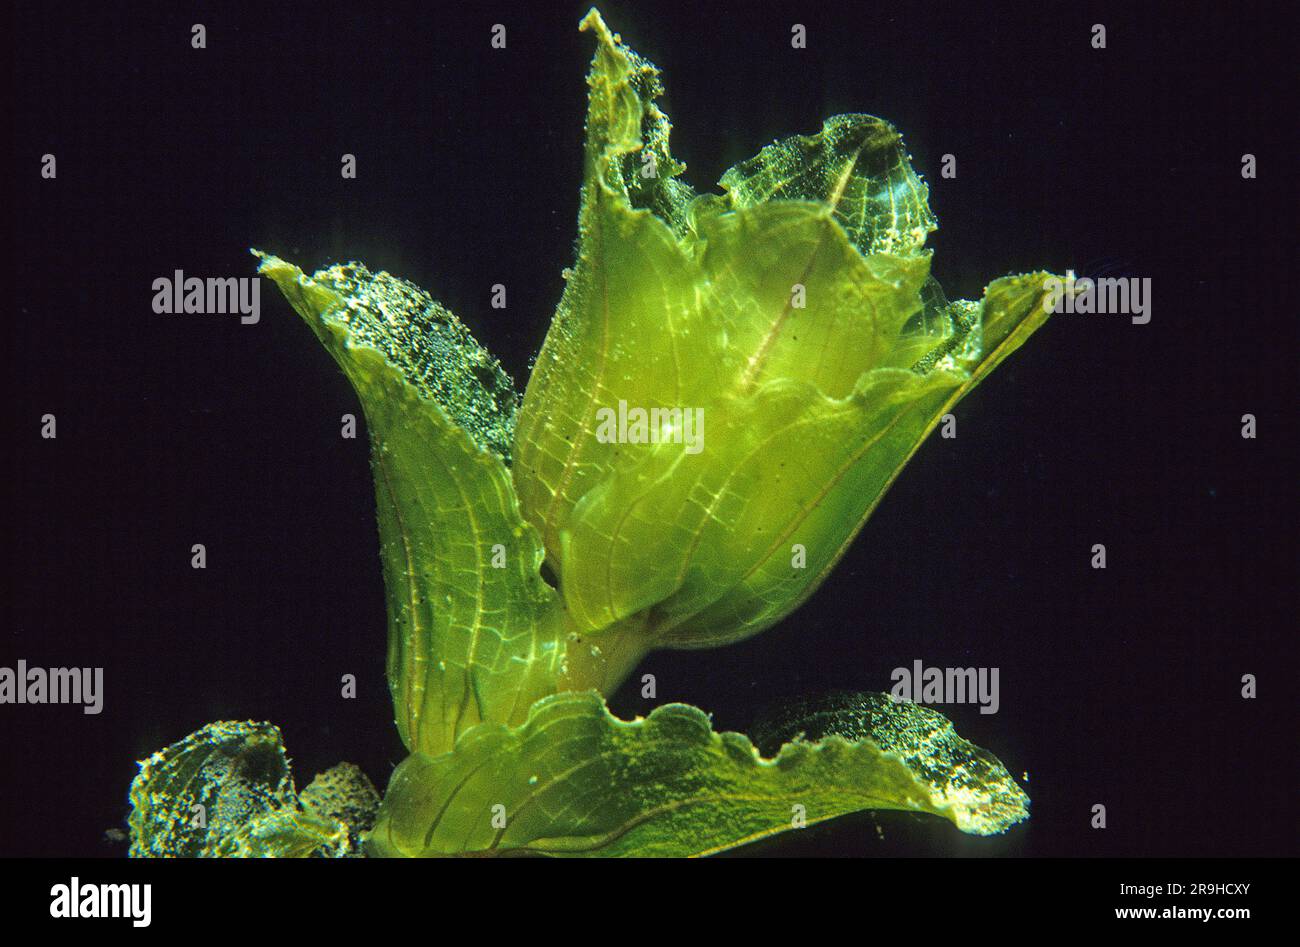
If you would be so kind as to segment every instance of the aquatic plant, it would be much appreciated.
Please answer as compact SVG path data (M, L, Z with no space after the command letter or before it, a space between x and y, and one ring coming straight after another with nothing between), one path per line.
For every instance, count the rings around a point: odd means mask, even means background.
M411 755L395 770L373 826L359 803L352 821L324 816L294 798L277 732L230 729L167 749L148 763L133 788L136 853L353 854L360 821L370 855L510 854L704 854L859 809L928 811L973 834L995 834L1027 816L1028 799L997 760L961 739L937 712L874 694L857 699L852 726L811 739L797 732L768 759L743 734L714 732L704 711L673 703L629 723L613 717L603 701L653 648L714 648L758 633L786 617L817 589L912 454L945 413L1045 321L1045 272L994 280L979 301L947 301L930 271L928 194L892 125L867 115L836 115L817 134L780 140L722 176L722 194L695 194L670 151L658 69L622 44L593 9L581 23L598 41L590 76L577 260L524 394L454 316L411 283L353 262L307 275L286 261L260 252L259 272L273 280L349 377L363 406L370 435L389 618L387 669L398 729ZM223 779L251 755L273 777L271 790L237 792L245 825L174 845L166 829L183 800L218 795ZM225 835L263 820L257 845L232 846Z

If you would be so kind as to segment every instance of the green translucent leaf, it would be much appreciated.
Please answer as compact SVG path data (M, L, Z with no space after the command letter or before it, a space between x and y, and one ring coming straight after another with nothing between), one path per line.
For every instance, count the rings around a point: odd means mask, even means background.
M691 856L709 854L790 829L799 814L810 824L863 809L892 809L934 814L973 834L997 834L1027 816L1027 798L996 759L958 737L947 720L932 710L870 694L861 703L865 732L854 742L834 734L816 742L796 740L783 746L773 759L763 759L745 735L713 732L706 714L692 707L670 703L631 723L612 717L597 694L560 694L539 702L521 727L485 725L466 733L452 752L435 757L416 753L397 767L368 846L371 854L417 856L468 854L631 855Z
M508 443L516 398L508 378L454 317L409 283L355 264L324 270L309 278L277 257L265 256L258 271L272 278L342 367L360 397L370 432L389 620L388 674L400 733L409 748L437 752L449 748L458 734L482 721L520 722L534 700L556 690L565 655L561 608L538 571L542 556L535 532L522 520L502 450Z
M681 166L667 155L668 122L652 101L660 90L657 69L617 42L595 10L583 20L582 28L595 31L599 46L588 77L589 97L584 183L579 218L579 254L545 343L533 369L516 438L517 462L513 471L522 506L530 522L539 529L552 565L559 567L559 532L576 501L611 468L608 456L593 445L592 415L615 379L634 397L654 394L653 388L638 385L641 375L650 383L673 372L675 378L692 377L707 367L708 354L697 345L667 346L660 326L690 305L694 289L674 232L684 229L689 194L670 182ZM640 176L642 150L648 146L657 163L655 177ZM641 336L655 339L654 347L638 346ZM712 349L723 348L723 339L712 339Z
M751 398L720 402L711 414L713 445L692 458L661 444L585 497L567 537L566 552L579 562L600 565L568 587L571 610L581 618L581 602L607 603L606 619L653 605L652 620L659 644L683 647L707 647L734 641L772 626L810 595L840 557L911 456L942 417L1016 341L1003 339L970 373L956 367L919 372L881 368L865 375L851 398L829 399L806 384L780 380L765 384ZM1002 316L1014 305L1017 319L1040 322L1041 275L993 284L984 307L993 338L1012 321ZM652 529L673 539L651 550L643 536ZM798 545L807 555L796 565L791 549ZM1020 333L1033 328L1018 322Z
M854 246L866 255L875 252L909 254L922 249L927 235L938 227L928 205L928 187L917 177L903 148L901 136L892 125L871 115L836 115L825 122L821 132L813 136L794 136L764 148L757 156L727 171L720 182L727 191L731 206L738 209L777 200L810 201L828 207Z
M579 222L578 258L527 389L516 431L514 477L525 515L540 533L574 628L587 635L618 629L642 646L706 647L744 638L780 620L816 589L904 465L947 410L1044 321L1042 273L997 280L982 302L948 302L931 275L925 236L935 228L925 186L914 172L895 128L869 115L840 115L827 120L819 134L778 141L723 175L724 194L693 198L667 148L668 122L653 100L662 91L657 70L620 43L594 11L582 23L599 41L588 82L587 163ZM670 419L652 443L602 436L601 419L622 405ZM671 439L674 412L695 412L704 425L698 453ZM645 177L647 152L658 175Z

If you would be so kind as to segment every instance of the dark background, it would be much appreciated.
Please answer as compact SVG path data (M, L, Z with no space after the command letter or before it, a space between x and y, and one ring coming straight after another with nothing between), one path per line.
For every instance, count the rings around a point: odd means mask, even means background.
M604 3L609 24L664 71L674 150L698 189L778 136L813 132L836 111L877 113L902 129L940 221L933 269L951 298L976 296L992 277L1040 268L1153 278L1153 321L1141 327L1118 315L1057 316L958 408L958 439L927 441L821 591L777 629L722 651L651 655L661 701L686 700L712 711L718 728L744 729L764 706L833 689L885 690L897 665L999 666L1001 712L946 707L961 733L1027 776L1034 817L1002 838L970 839L934 819L862 815L760 845L769 854L1295 855L1295 412L1294 193L1292 17L1284 6L976 5L744 3ZM343 376L268 282L256 327L230 316L154 315L151 282L159 276L252 276L251 245L312 268L354 258L413 280L458 313L523 385L573 257L589 37L575 30L587 4L381 4L18 5L10 35L14 82L5 426L6 551L0 665L105 667L105 712L93 717L67 706L0 706L4 774L0 855L122 855L102 834L123 823L134 762L214 719L268 719L282 727L300 782L343 758L359 763L381 787L402 755L383 675L385 615L366 439L341 440L339 415L361 411ZM631 685L611 702L625 716L649 710ZM338 698L341 674L358 675L359 699ZM1242 674L1258 675L1259 699L1240 699ZM1108 829L1088 828L1092 804L1107 805ZM58 440L38 436L43 413L57 415ZM57 155L58 180L40 179L43 153ZM341 154L357 155L358 179L340 178ZM487 305L496 282L508 286L508 310ZM207 571L189 567L194 542L208 547ZM808 26L808 49L790 49L794 22ZM1108 569L1090 569L1090 547L1106 544ZM1094 22L1107 25L1108 49L1089 47ZM958 178L939 177L941 155L957 155ZM1258 180L1240 176L1244 152L1258 156ZM496 22L508 26L507 50L488 46ZM194 22L207 26L207 50L189 47ZM1258 417L1258 439L1239 437L1245 412Z

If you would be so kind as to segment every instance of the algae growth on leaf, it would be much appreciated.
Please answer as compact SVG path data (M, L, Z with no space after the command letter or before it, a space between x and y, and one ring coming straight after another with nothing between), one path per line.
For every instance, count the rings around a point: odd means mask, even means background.
M603 703L646 653L657 648L706 648L741 640L787 617L816 589L939 418L1045 321L1046 272L996 279L978 301L948 301L930 273L928 193L891 124L865 114L829 117L818 134L780 140L721 176L721 193L695 193L672 155L658 69L627 48L594 10L581 22L598 47L590 71L576 262L521 401L509 377L452 314L410 283L354 263L313 274L260 251L260 272L276 283L350 379L368 419L389 619L387 670L398 729L411 755L395 772L369 843L370 854L706 854L791 828L791 807L804 806L811 822L866 808L929 812L974 835L999 832L1027 816L1027 799L997 760L961 740L935 712L863 697L869 724L855 734L792 739L764 759L742 734L715 733L702 710L669 704L634 722L618 721ZM623 439L600 436L598 418L628 405L659 418L699 411L703 441L692 452L675 436Z

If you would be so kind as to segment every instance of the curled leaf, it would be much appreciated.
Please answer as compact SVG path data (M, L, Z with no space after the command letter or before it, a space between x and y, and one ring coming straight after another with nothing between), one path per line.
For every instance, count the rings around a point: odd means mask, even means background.
M937 225L896 129L871 115L840 115L827 120L820 133L777 142L723 175L724 195L695 196L677 177L684 168L668 154L668 121L653 100L662 91L657 70L622 44L593 10L583 22L599 44L588 81L587 172L582 193L578 258L528 386L516 429L514 477L524 513L541 537L572 623L583 634L633 627L642 647L709 647L747 637L781 620L817 588L904 465L944 414L1044 320L1044 273L998 279L979 302L948 302L932 277L925 237Z
M597 694L572 692L540 700L522 726L483 725L465 734L452 752L438 756L412 754L395 772L368 846L372 855L393 856L544 854L557 856L706 855L787 830L859 810L892 809L938 815L971 834L994 834L1026 817L1028 800L997 760L958 737L947 720L933 711L872 694L873 725L853 742L835 734L812 743L801 739L786 744L770 759L762 758L744 734L714 732L704 712L680 703L659 707L646 718L628 722L612 717Z
M619 648L616 635L598 649L572 638L563 606L539 572L543 556L536 532L521 516L506 460L516 400L509 378L453 315L412 284L383 272L374 274L359 264L330 267L309 277L279 258L258 253L261 272L273 279L338 362L359 395L370 435L389 623L387 671L399 731L409 749L435 753L449 749L459 734L483 721L521 722L535 699L572 687L612 687L644 652Z

